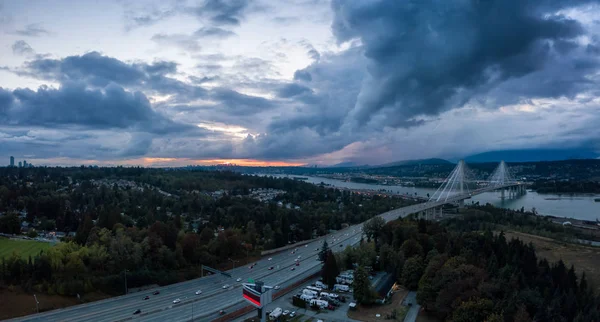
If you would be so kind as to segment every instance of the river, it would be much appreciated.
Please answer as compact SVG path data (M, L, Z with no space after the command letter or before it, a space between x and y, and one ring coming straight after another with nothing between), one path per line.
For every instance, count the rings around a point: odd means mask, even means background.
M540 194L528 191L525 195L513 199L505 198L503 201L500 197L500 192L488 192L477 195L465 201L466 203L473 202L480 202L480 204L490 203L494 206L517 210L523 207L529 211L535 208L537 213L541 215L548 215L594 221L600 218L600 202L595 202L594 198L600 198L600 195L588 194L582 195L558 194ZM420 188L401 186L393 186L357 183L319 177L301 176L303 178L307 178L306 182L317 184L323 183L336 187L360 190L378 190L382 189L399 194L409 194L423 197L427 197L427 194L433 195L437 189ZM289 177L287 178L300 177L293 175L271 175L275 177Z

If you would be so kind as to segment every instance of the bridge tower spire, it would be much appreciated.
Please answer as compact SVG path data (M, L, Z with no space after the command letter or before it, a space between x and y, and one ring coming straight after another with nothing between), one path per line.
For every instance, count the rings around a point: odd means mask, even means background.
M515 183L515 181L511 175L509 170L505 162L506 161L501 161L497 168L495 170L490 176L488 180L490 186L502 186Z
M443 183L437 190L430 198L429 201L434 202L442 201L446 201L450 198L457 195L461 195L469 192L468 186L467 184L469 175L469 171L464 160L460 160L449 176L445 179Z

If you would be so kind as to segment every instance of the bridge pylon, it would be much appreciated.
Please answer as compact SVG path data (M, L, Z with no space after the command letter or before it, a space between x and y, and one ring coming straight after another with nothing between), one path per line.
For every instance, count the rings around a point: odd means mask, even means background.
M458 195L462 195L470 192L468 183L472 181L471 176L472 178L471 172L468 168L464 160L460 160L454 169L437 190L429 199L429 202L433 202L446 201L451 198Z

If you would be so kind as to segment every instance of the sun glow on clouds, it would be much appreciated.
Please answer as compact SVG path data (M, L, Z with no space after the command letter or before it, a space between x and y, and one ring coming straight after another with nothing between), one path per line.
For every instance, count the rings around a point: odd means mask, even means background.
M265 167L272 166L302 166L306 163L277 161L269 161L250 159L201 159L179 158L140 158L142 159L137 159L125 161L126 164L134 166L137 165L142 165L146 167L180 166L193 165L201 166L222 165L255 166Z
M222 123L215 122L213 123L201 123L197 124L198 127L217 132L221 132L228 135L232 136L238 139L242 139L246 138L249 134L253 136L255 135L249 133L247 129L243 127L234 125L229 125Z

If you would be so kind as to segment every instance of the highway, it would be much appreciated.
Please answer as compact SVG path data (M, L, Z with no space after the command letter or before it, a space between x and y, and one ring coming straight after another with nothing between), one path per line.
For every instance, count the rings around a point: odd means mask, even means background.
M321 266L318 256L318 250L323 244L322 238L299 247L293 255L290 250L276 254L260 259L252 270L248 266L238 267L229 271L231 278L218 274L170 285L152 290L125 295L108 299L13 319L8 321L93 321L97 322L112 321L191 321L193 316L195 321L209 321L218 317L219 310L224 310L228 313L248 305L241 295L241 283L245 283L250 278L263 281L269 286L278 286L283 288L318 271ZM361 223L325 236L331 249L336 252L357 244L360 240L363 224ZM386 222L437 206L438 203L427 204L423 203L393 210L380 215ZM154 290L159 290L161 294L151 295ZM295 267L295 259L299 259L300 265ZM173 304L174 299L180 299L181 303ZM132 314L138 309L142 310L140 314ZM199 290L203 291L199 296L194 293ZM142 300L147 294L151 299ZM231 285L227 288L222 288L226 284ZM235 281L241 277L241 282Z

